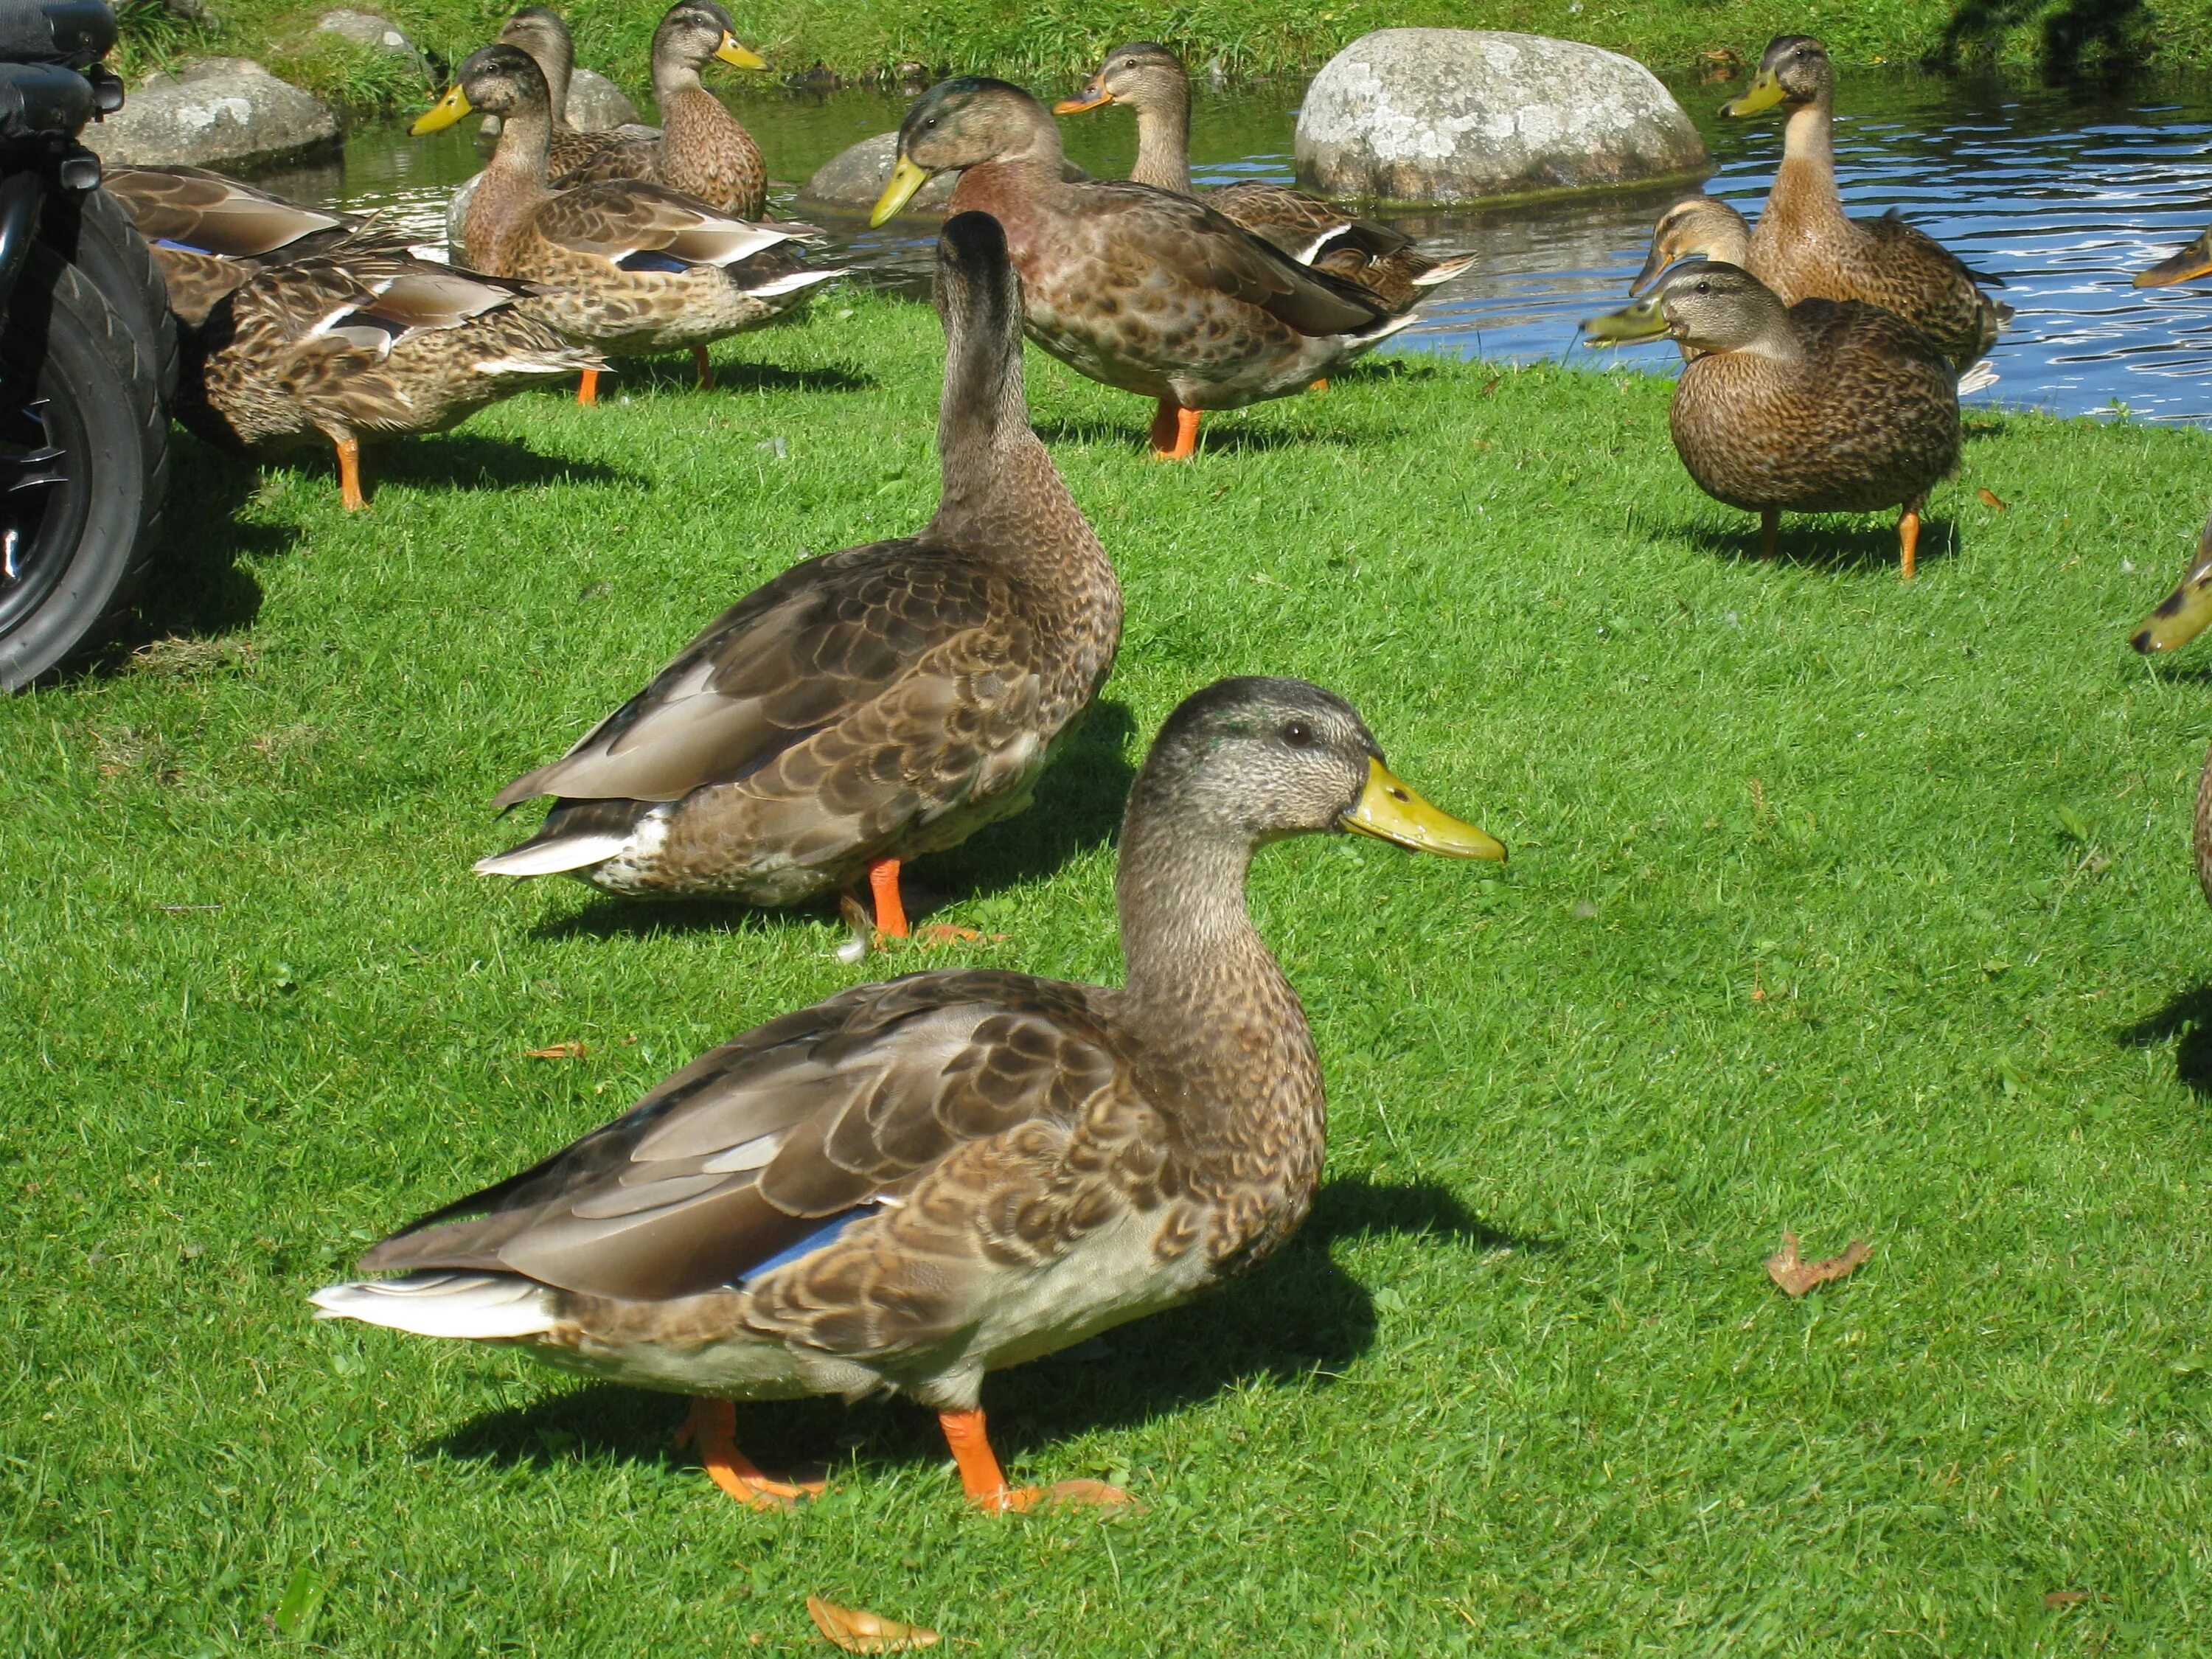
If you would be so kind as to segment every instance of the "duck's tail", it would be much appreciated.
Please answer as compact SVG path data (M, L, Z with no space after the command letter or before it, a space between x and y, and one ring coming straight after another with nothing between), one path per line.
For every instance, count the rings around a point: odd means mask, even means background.
M560 1322L552 1305L554 1292L547 1286L518 1275L429 1271L381 1280L344 1282L325 1287L310 1297L319 1319L348 1318L421 1335L469 1340L513 1340L550 1332Z
M1956 389L1959 395L1962 397L1996 384L2000 377L1989 358L1982 358L1972 364L1960 375Z
M1413 285L1421 288L1435 287L1463 274L1474 265L1478 257L1474 252L1437 262L1410 279Z

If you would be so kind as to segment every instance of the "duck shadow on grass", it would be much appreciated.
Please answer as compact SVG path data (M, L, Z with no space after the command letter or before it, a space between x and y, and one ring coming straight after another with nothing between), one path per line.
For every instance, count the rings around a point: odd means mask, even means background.
M460 432L397 441L379 447L365 463L365 482L373 509L377 489L388 482L429 490L506 490L557 485L625 484L643 489L651 482L642 476L601 462L542 453L520 442Z
M1201 426L1196 451L1199 459L1209 453L1262 453L1330 447L1343 449L1364 448L1395 441L1406 435L1402 426L1367 423L1357 431L1333 427L1318 416L1313 430L1291 430L1252 425L1239 419L1241 411L1209 411ZM1047 445L1084 444L1127 447L1137 453L1150 454L1148 434L1151 415L1136 404L1137 413L1127 421L1091 416L1049 417L1031 422L1036 435Z
M1044 772L1028 810L987 828L958 847L920 861L903 879L908 913L916 919L957 900L982 896L1050 875L1076 857L1115 838L1133 775L1134 720L1126 703L1107 699L1094 705L1079 732ZM815 921L836 913L834 897L786 911L764 911L738 903L708 901L653 902L600 896L574 912L541 921L532 931L541 939L775 928L785 916ZM528 826L526 820L514 825L517 842Z
M710 397L720 392L737 393L759 392L848 393L877 390L881 383L872 374L832 364L797 369L743 359L715 361L713 387L701 392L689 355L614 359L610 374L602 376L600 398L617 398L625 392L691 393Z
M1689 544L1723 560L1747 564L1797 565L1838 574L1886 574L1894 576L1899 565L1899 544L1893 519L1859 520L1814 515L1801 520L1785 515L1775 558L1770 562L1762 556L1759 530L1755 518L1741 528L1723 527L1705 520L1682 526L1673 533ZM1954 556L1954 537L1948 521L1923 520L1916 562L1922 569Z
M1333 1243L1384 1234L1416 1234L1472 1252L1556 1249L1556 1240L1520 1237L1486 1224L1438 1182L1383 1183L1356 1176L1325 1183L1303 1231L1252 1276L1220 1288L1186 1307L1132 1322L1073 1351L992 1376L983 1401L1001 1457L1033 1453L1049 1459L1054 1443L1093 1431L1128 1427L1254 1380L1323 1386L1374 1346L1379 1325L1371 1293L1330 1260ZM607 1382L552 1392L532 1405L487 1412L418 1448L417 1454L513 1466L605 1458L674 1466L693 1462L671 1439L684 1408L676 1398ZM769 1469L835 1462L840 1448L859 1448L865 1469L941 1462L945 1449L931 1413L908 1401L875 1399L849 1408L831 1399L740 1404L737 1440L750 1456Z
M2117 1040L2124 1047L2149 1049L2173 1041L2176 1079L2198 1097L2212 1096L2212 983L2175 993L2160 1009L2117 1030Z

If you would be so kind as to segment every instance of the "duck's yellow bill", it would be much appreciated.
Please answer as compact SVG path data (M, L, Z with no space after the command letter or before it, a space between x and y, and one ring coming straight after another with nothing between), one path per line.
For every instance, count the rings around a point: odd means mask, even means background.
M447 90L431 108L418 118L409 128L410 136L418 137L437 132L451 126L473 112L463 89L457 84Z
M2168 258L2136 274L2132 284L2138 288L2170 285L2191 280L2212 273L2212 228L2209 228L2186 246Z
M1372 757L1368 781L1358 802L1340 818L1341 826L1350 831L1382 839L1409 848L1452 857L1506 861L1507 851L1504 846L1480 828L1451 817L1425 801Z
M716 59L737 68L752 70L765 70L769 66L765 60L738 42L732 34L726 31L720 44L713 55Z
M1774 107L1784 101L1785 94L1777 74L1771 70L1762 69L1755 76L1749 89L1745 94L1723 105L1720 112L1723 116L1738 117L1755 114Z
M2212 623L2212 523L2207 523L2191 567L2172 592L2147 617L2130 641L2136 651L2148 654L2174 648L2187 643Z
M902 209L929 177L928 173L901 153L890 179L872 210L869 222L871 227L879 227Z
M1053 112L1059 117L1083 112L1114 102L1113 94L1103 85L1095 82L1077 95L1054 104Z
M1664 337L1670 329L1656 296L1647 296L1620 310L1585 320L1582 326L1590 345L1632 343Z

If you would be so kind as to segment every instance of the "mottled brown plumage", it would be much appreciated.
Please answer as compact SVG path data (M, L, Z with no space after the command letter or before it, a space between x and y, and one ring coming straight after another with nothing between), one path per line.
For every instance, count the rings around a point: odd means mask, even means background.
M472 55L462 66L454 92L416 126L423 131L474 109L500 114L503 121L494 156L477 182L466 213L463 244L471 265L544 285L532 310L567 337L614 355L639 355L707 343L763 324L805 300L813 286L842 272L810 269L797 239L814 234L808 226L749 223L650 180L609 179L556 191L547 184L549 116L545 81L531 57L516 47L494 45Z
M647 687L557 761L517 781L497 798L501 807L550 793L557 802L537 837L477 866L482 872L526 875L568 870L606 890L627 894L732 896L761 905L790 904L848 884L869 864L938 851L1025 805L1038 774L1106 678L1119 640L1121 599L1109 562L1029 425L1021 380L1022 299L996 222L974 214L949 220L939 245L939 297L949 341L939 431L944 490L937 514L917 537L845 550L793 567L744 599L708 627Z
M1128 982L1119 991L1001 972L939 971L859 988L749 1031L674 1074L622 1118L525 1172L422 1220L371 1249L362 1266L407 1276L319 1291L322 1311L426 1334L519 1341L545 1361L645 1386L741 1399L899 1390L959 1420L975 1409L984 1375L1188 1298L1272 1254L1309 1212L1326 1142L1322 1076L1299 1000L1249 921L1243 885L1255 848L1286 835L1353 829L1459 856L1504 856L1480 830L1443 817L1391 777L1357 713L1335 696L1296 680L1236 680L1200 691L1170 716L1133 787L1122 834L1117 895ZM968 1483L976 1501L1011 1506L1002 1478Z
M1002 222L1022 281L1031 339L1092 380L1157 399L1170 430L1176 412L1231 409L1304 390L1411 322L1362 288L1299 264L1200 203L1138 184L1064 179L1060 137L1048 112L1026 92L1004 82L964 77L941 82L912 106L899 131L899 168L876 214L885 218L931 172L963 168L951 210L984 210ZM1183 437L1195 441L1194 417Z
M356 214L307 208L198 167L118 167L105 169L101 186L128 210L164 274L172 312L189 328L203 325L214 305L257 272L283 263L323 253L356 239L366 222Z
M1778 106L1787 111L1784 159L1765 209L1751 235L1747 268L1790 304L1812 298L1862 301L1891 309L1918 327L1963 374L1991 347L2012 309L1982 293L1979 278L1940 244L1892 214L1871 221L1846 216L1836 181L1832 140L1833 71L1822 44L1805 36L1779 36L1768 45L1753 91L1723 112L1747 114Z
M767 210L767 173L760 148L747 131L702 82L700 69L713 58L760 66L735 40L729 15L714 0L679 0L662 18L653 44L653 82L663 127L656 139L618 139L591 147L589 152L564 166L558 152L549 162L559 188L602 179L643 179L661 184L741 218L759 219Z
M521 48L537 63L548 84L550 118L549 171L556 179L586 165L609 149L658 138L658 130L634 124L610 131L582 131L571 125L568 114L568 95L574 69L574 43L564 19L547 7L530 6L514 12L502 27L496 42Z
M1282 185L1249 179L1198 194L1193 190L1189 172L1190 82L1181 59L1166 46L1144 41L1121 46L1109 53L1083 93L1056 106L1055 113L1072 114L1111 103L1128 106L1137 118L1138 152L1130 180L1197 199L1291 257L1369 289L1395 313L1410 309L1425 289L1449 280L1473 264L1474 255L1439 262L1419 253L1411 237L1381 223L1353 217L1318 198Z

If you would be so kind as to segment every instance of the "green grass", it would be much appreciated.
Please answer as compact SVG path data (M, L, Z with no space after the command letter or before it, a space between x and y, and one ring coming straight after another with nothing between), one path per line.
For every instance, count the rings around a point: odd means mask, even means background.
M848 78L890 74L910 61L942 73L977 72L1058 81L1093 67L1110 46L1132 39L1160 39L1178 46L1195 66L1216 62L1236 75L1310 71L1357 36L1382 27L1425 26L1510 28L1581 40L1632 54L1665 73L1686 70L1705 52L1728 48L1752 58L1775 33L1817 33L1843 61L2105 72L2144 64L2166 69L2212 68L2212 0L1715 0L1657 5L1627 0L1195 0L1165 10L1150 0L1045 0L1015 7L999 0L927 0L919 4L855 6L842 0L749 0L732 8L739 32L786 72L818 63ZM581 60L635 88L647 81L649 41L661 7L633 0L570 0L561 8L576 29ZM513 6L508 0L396 0L378 9L450 63L491 39ZM301 34L327 7L321 0L214 0L220 23L212 49L248 52ZM155 36L173 30L155 8L132 36L133 64L169 50Z
M160 600L174 639L0 708L0 1178L9 1212L0 1324L0 1653L653 1656L813 1651L807 1593L930 1624L975 1654L2193 1654L2206 1631L2212 926L2190 878L2188 806L2212 704L2202 664L2144 665L2122 642L2186 554L2212 451L2203 433L1980 416L1908 588L1879 520L1792 521L1781 563L1754 559L1751 524L1697 495L1668 447L1662 379L1382 359L1313 397L1217 418L1191 465L1143 458L1145 408L1031 355L1036 419L1122 573L1129 627L1103 705L1032 811L918 871L981 942L838 966L830 917L628 907L571 883L483 884L466 864L519 833L486 809L495 788L566 744L733 597L801 555L915 527L932 506L939 332L922 307L833 294L804 323L732 343L720 392L691 394L677 365L593 413L536 395L392 453L369 514L343 515L327 462L262 473L195 453L180 468L179 568ZM678 1401L575 1381L507 1355L311 1322L304 1297L385 1231L562 1144L725 1035L870 975L964 962L1111 980L1111 832L1129 769L1173 703L1218 675L1300 673L1352 697L1409 781L1511 844L1504 876L1337 838L1264 853L1252 903L1310 1012L1333 1097L1329 1171L1312 1224L1253 1280L1111 1336L1106 1356L1007 1372L986 1390L997 1442L1022 1477L1127 1476L1145 1515L996 1520L964 1513L933 1424L906 1403L746 1407L740 1434L760 1458L830 1458L833 1494L788 1518L741 1511L667 1445ZM1761 1271L1784 1228L1823 1255L1863 1235L1874 1259L1851 1280L1791 1303Z

